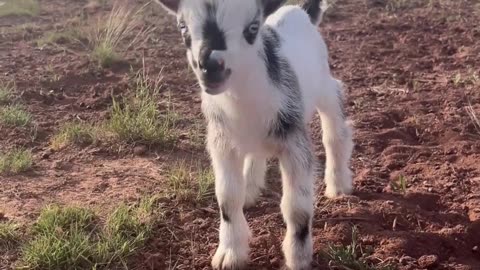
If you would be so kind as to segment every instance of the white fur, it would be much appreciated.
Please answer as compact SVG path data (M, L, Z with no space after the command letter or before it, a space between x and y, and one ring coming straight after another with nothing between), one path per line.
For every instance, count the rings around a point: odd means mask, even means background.
M212 261L214 269L235 269L244 266L248 260L248 241L250 234L242 209L246 205L253 205L264 185L265 161L271 157L278 157L281 165L283 193L281 208L287 227L283 248L287 267L293 270L309 269L313 252L311 221L313 214L315 166L308 162L314 155L307 132L298 132L283 140L269 136L269 129L277 119L279 110L289 105L289 97L274 85L268 75L264 60L259 53L263 51L263 43L258 39L252 46L243 41L242 30L248 20L255 18L258 0L227 1L217 0L219 11L216 19L225 32L228 50L223 53L226 67L233 69L232 75L217 95L211 95L202 90L202 109L208 120L207 147L211 157L216 179L216 193L219 205L227 212L229 221L221 220L219 246ZM341 83L332 77L329 67L327 49L324 41L306 13L299 6L284 6L268 17L260 31L268 25L277 32L281 40L279 55L288 61L298 80L303 108L304 127L305 131L315 112L320 114L323 131L323 142L326 152L325 180L327 197L334 197L352 192L352 181L349 162L353 146L351 128L347 125L343 116L341 100ZM192 48L187 54L190 64L198 58L201 42L202 0L183 0L181 8L183 17L191 26ZM304 219L309 222L305 243L300 243L297 235ZM221 114L223 124L212 120L213 116ZM200 69L193 68L203 88Z

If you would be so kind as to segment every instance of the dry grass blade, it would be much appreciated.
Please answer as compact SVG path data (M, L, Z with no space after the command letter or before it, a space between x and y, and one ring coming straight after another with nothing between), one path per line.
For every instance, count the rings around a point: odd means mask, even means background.
M90 34L90 38L89 39L93 48L93 58L98 61L101 66L108 66L119 59L118 53L121 51L120 49L121 45L125 51L133 46L140 46L146 39L148 35L154 28L152 27L145 27L141 19L141 15L145 9L146 5L136 10L132 8L125 2L115 2L111 11L107 17L99 19ZM122 44L126 44L126 46L122 46Z
M475 127L475 128L480 135L480 121L473 107L469 101L469 105L466 108L467 112Z

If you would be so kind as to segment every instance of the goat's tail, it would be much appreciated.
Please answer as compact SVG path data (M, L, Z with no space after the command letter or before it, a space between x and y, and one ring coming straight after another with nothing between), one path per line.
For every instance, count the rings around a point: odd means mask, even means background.
M309 16L311 21L314 25L318 25L322 22L324 12L328 9L328 5L327 0L304 0L304 2L302 5L302 7L306 12Z

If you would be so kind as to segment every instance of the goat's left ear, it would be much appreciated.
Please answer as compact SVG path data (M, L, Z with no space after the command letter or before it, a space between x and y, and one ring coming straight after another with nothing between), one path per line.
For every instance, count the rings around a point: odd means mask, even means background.
M154 0L154 1L162 6L165 10L171 14L175 15L177 12L180 5L181 0Z
M272 14L286 2L286 0L261 0L261 2L263 6L263 12L264 18L265 18Z

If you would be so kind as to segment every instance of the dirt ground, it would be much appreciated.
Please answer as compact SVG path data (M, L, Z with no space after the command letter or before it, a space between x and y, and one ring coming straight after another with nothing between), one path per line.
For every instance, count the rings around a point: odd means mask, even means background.
M471 118L468 108L480 114L480 6L478 0L409 1L337 0L320 29L328 44L333 73L347 86L346 111L355 128L354 139L356 144L352 161L355 185L354 195L336 200L328 200L322 196L323 184L319 175L319 188L314 221L315 262L320 269L328 269L328 262L322 254L328 244L349 244L353 225L358 226L360 243L373 249L369 259L378 264L394 264L400 269L480 269L480 129ZM49 203L78 204L101 210L110 208L122 201L133 201L146 194L160 193L163 189L167 170L177 160L200 161L208 167L208 157L200 141L204 132L197 84L187 66L183 47L173 19L156 7L149 8L144 21L157 27L143 47L129 49L126 59L135 69L141 67L141 58L145 57L145 66L153 73L161 72L164 78L162 91L171 93L171 99L180 118L178 126L181 134L173 147L154 146L138 152L138 145L97 145L86 147L71 147L55 152L49 151L49 140L61 124L76 119L98 122L107 118L112 95L119 96L125 93L130 69L126 64L107 69L96 69L82 48L71 46L37 46L35 41L49 31L62 29L68 20L81 14L87 1L67 0L41 0L42 14L34 17L12 16L0 18L0 81L16 81L18 97L33 115L37 128L34 135L30 130L0 126L0 151L22 146L33 150L35 161L32 171L16 176L0 176L0 217L18 222L31 222L36 218L41 207ZM155 230L155 236L133 269L208 269L217 241L218 216L216 202L212 199L200 204L165 201L167 221ZM245 211L253 233L250 269L278 269L282 266L281 243L285 229L279 209L278 169L272 164L268 177L270 187L255 208ZM318 160L324 162L319 118L314 120L312 129ZM406 180L406 190L392 188L400 179ZM427 255L434 255L433 262L426 262Z

